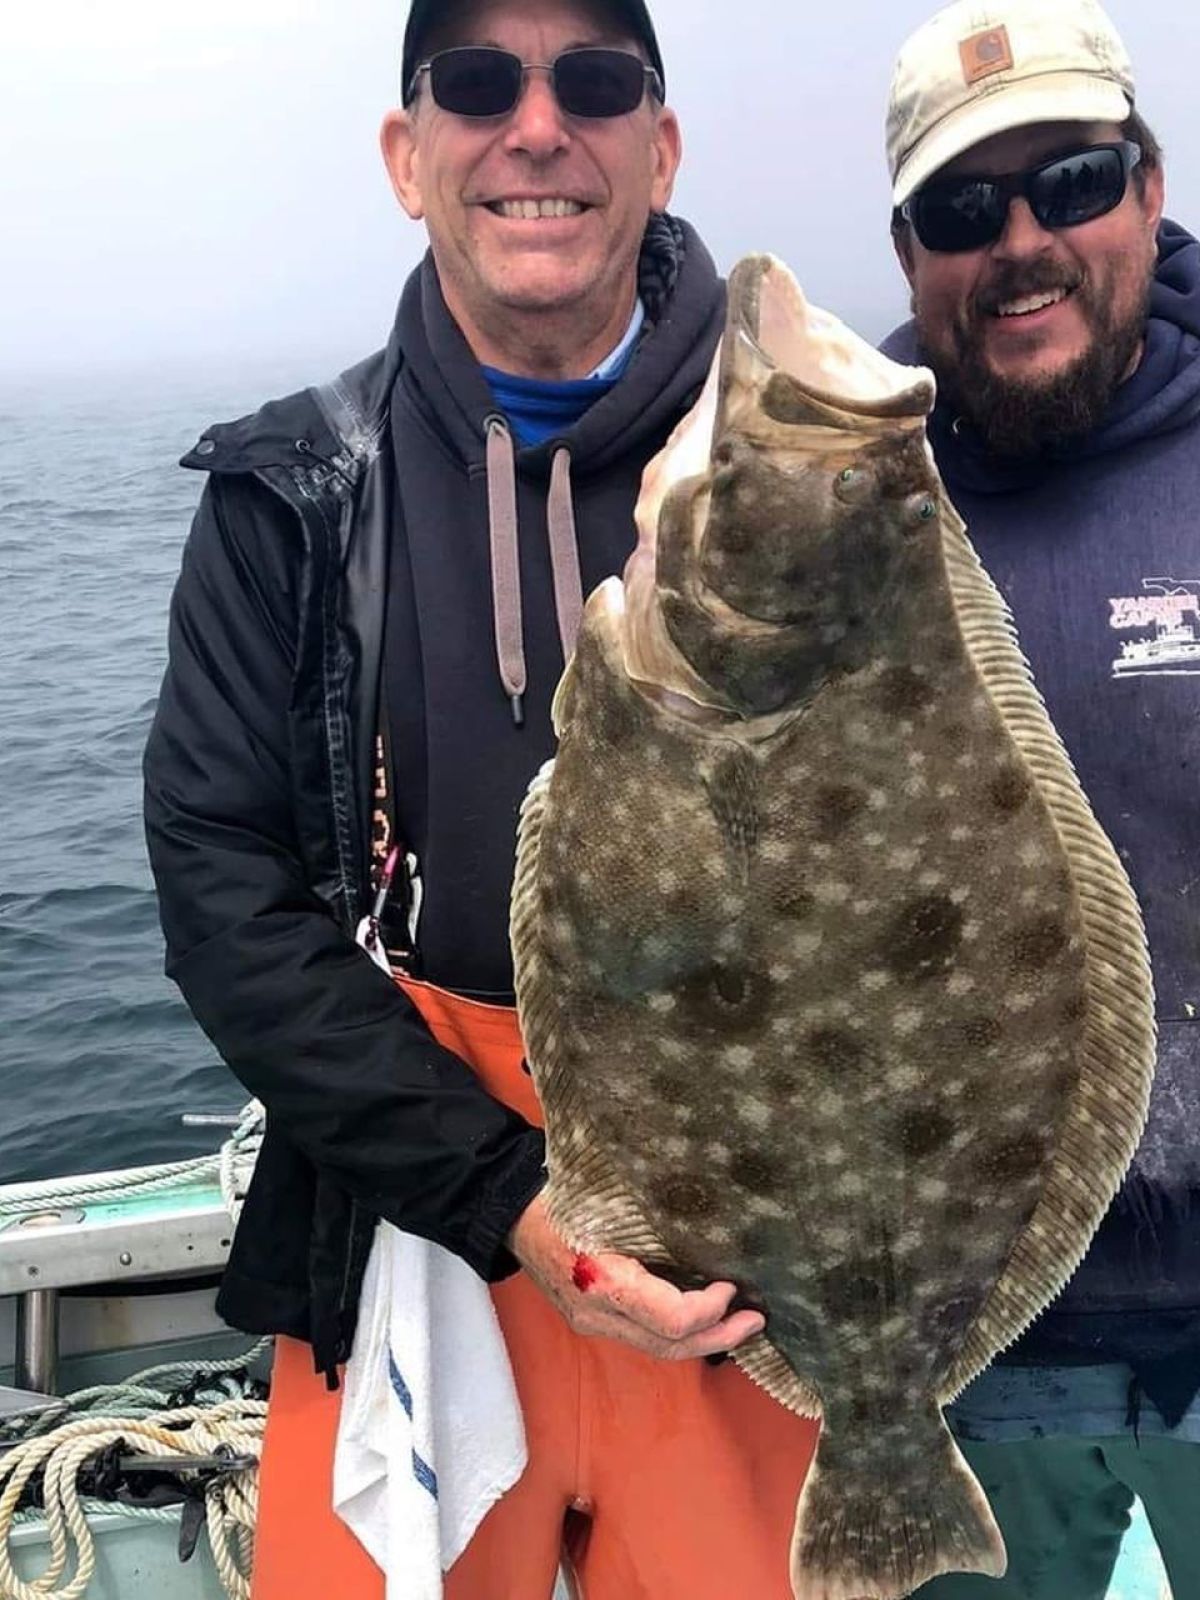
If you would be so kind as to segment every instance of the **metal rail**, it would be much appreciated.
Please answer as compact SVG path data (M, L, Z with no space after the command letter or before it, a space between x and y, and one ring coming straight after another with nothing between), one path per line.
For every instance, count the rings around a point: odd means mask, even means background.
M37 1290L18 1299L15 1362L15 1378L18 1389L48 1394L57 1393L59 1347L58 1290Z
M116 1286L191 1277L221 1270L227 1260L233 1229L217 1183L210 1182L133 1200L112 1200L55 1210L35 1209L0 1224L0 1297L15 1296L18 1308L15 1359L17 1385L49 1395L55 1392L58 1361L59 1291L101 1285Z

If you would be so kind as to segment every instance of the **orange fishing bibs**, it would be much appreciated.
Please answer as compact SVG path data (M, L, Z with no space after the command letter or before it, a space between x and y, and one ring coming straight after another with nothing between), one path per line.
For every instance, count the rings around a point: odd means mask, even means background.
M522 1273L492 1289L526 1422L529 1463L521 1480L487 1515L473 1541L446 1578L446 1600L550 1600L560 1560L572 1570L585 1600L792 1600L787 1566L796 1502L817 1439L817 1424L792 1415L762 1392L732 1364L658 1362L612 1340L580 1338ZM384 1577L332 1510L332 1470L340 1400L314 1372L309 1346L281 1336L277 1346L262 1469L253 1600L384 1600ZM460 999L425 984L402 981L439 1042L472 1065L490 1092L532 1122L542 1121L513 1010Z

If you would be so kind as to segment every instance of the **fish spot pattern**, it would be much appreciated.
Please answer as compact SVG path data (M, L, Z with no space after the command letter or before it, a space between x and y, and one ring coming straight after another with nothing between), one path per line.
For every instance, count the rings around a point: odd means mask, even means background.
M902 1113L897 1123L897 1141L902 1152L910 1158L919 1159L931 1156L948 1144L955 1130L954 1123L937 1104L915 1105Z
M803 917L812 917L817 898L797 883L790 883L774 893L774 905L786 917L794 917L801 921Z
M1086 993L1081 989L1069 997L1063 1006L1062 1013L1065 1020L1074 1023L1081 1022L1087 1015L1088 1007Z
M962 1041L969 1047L976 1050L989 1048L999 1042L1003 1034L1003 1028L996 1018L984 1013L978 1013L963 1020L960 1026Z
M655 1094L663 1101L673 1107L691 1093L691 1075L685 1071L667 1068L658 1068L650 1074L650 1084Z
M816 1064L825 1070L834 1073L850 1072L860 1066L865 1054L864 1045L847 1030L834 1027L823 1027L812 1030L807 1036L805 1043Z
M1018 812L1030 797L1032 787L1030 779L1022 769L1014 765L1007 765L995 774L988 784L988 795L995 809L1006 816Z
M829 1267L819 1275L817 1290L822 1306L827 1314L836 1320L869 1326L878 1324L895 1303L896 1289L894 1262L859 1256Z
M880 680L877 693L881 709L888 717L897 717L924 710L934 699L934 690L926 677L905 666L896 666L886 670Z
M769 1091L780 1100L789 1099L799 1094L803 1086L800 1076L793 1065L786 1063L777 1063L767 1068L765 1079ZM790 1029L791 1024L786 1022L784 1026Z
M860 789L849 784L826 785L818 790L813 800L813 810L817 831L820 837L826 840L835 840L846 832L867 807L867 795Z
M761 1132L765 1132L771 1125L773 1118L773 1108L766 1102L754 1096L747 1096L737 1101L736 1110L739 1119Z
M653 1191L656 1201L669 1216L676 1219L707 1219L720 1211L720 1194L716 1185L699 1175L683 1173L667 1173L654 1182Z
M1038 1175L1048 1151L1041 1131L1031 1130L1010 1137L982 1151L981 1167L988 1177L998 1183L1026 1181Z
M924 1022L924 1012L917 1007L901 1007L892 1015L892 1028L897 1035L903 1038L909 1037L918 1031Z
M1021 969L1040 970L1061 953L1069 943L1069 932L1061 919L1053 914L1043 914L1020 925L1011 936L1011 953L1014 966Z
M734 1149L731 1155L728 1169L731 1180L744 1189L757 1193L764 1193L780 1187L787 1175L785 1164L779 1154L756 1145L742 1145Z
M903 906L892 922L884 938L881 953L882 960L898 979L910 982L920 982L946 971L953 965L963 938L964 928L964 912L945 894L927 894L912 899Z

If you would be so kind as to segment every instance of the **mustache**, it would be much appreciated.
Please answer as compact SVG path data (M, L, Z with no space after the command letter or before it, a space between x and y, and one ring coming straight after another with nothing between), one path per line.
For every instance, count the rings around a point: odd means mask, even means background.
M1052 260L1042 259L1021 263L1011 262L998 264L986 283L978 288L973 297L973 310L994 315L1001 305L1027 296L1058 291L1075 292L1084 282L1084 274Z

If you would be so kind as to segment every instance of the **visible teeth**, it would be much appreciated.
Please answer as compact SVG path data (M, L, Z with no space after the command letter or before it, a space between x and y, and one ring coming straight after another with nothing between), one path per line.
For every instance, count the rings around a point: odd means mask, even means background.
M541 218L563 218L581 214L584 208L579 202L561 198L549 198L538 201L533 199L500 201L493 208L503 217L519 220L535 220Z
M997 315L1007 317L1029 314L1057 303L1066 298L1066 292L1063 288L1052 291L1000 304L997 308Z

